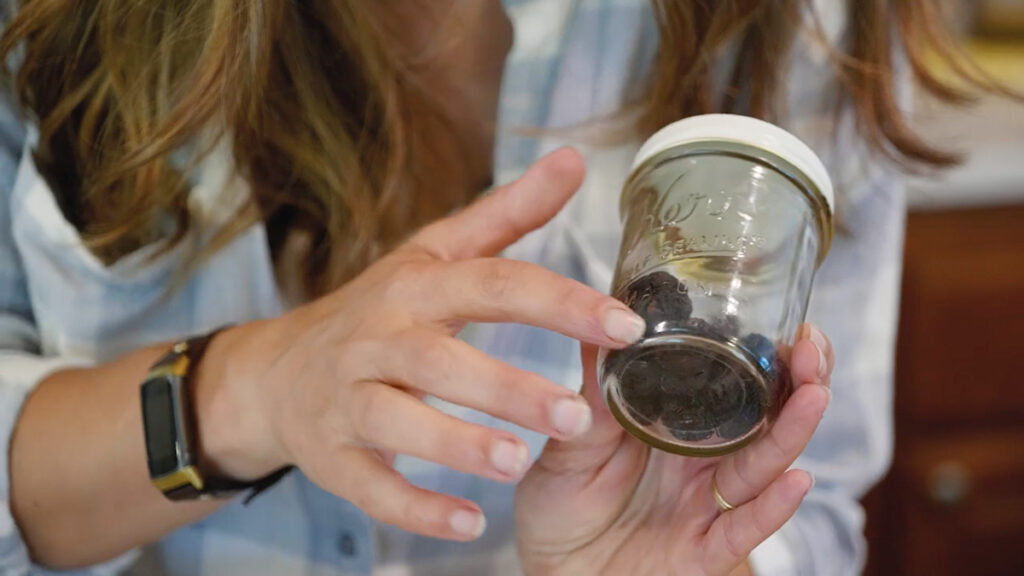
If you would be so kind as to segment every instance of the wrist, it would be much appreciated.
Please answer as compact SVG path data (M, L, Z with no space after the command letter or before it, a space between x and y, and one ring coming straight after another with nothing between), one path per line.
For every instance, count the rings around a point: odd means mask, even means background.
M268 357L252 349L260 331L259 323L250 323L223 330L212 338L193 375L192 388L199 460L205 473L241 481L251 480L262 477L286 465L286 461L269 431L271 427L260 399L261 391L256 378L261 372L259 359Z

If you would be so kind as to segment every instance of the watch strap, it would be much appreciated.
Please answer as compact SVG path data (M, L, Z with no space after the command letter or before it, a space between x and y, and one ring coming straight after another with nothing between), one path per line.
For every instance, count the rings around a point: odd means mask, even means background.
M243 503L246 504L281 480L294 466L286 466L258 479L250 481L238 481L203 473L198 469L197 462L193 462L188 466L178 471L174 476L188 478L186 482L160 489L171 500L192 500L206 498L228 497L247 490L252 490ZM196 438L195 424L196 415L191 393L189 378L212 339L227 326L178 342L152 366L149 377L164 374L171 374L182 378L187 388L185 396L191 429L192 437Z
M203 488L198 490L192 483L185 484L164 492L165 496L172 500L194 500L204 498L228 497L247 490L252 490L243 502L247 504L260 494L279 482L293 467L289 465L261 478L251 481L237 481L216 476L204 475L202 482Z

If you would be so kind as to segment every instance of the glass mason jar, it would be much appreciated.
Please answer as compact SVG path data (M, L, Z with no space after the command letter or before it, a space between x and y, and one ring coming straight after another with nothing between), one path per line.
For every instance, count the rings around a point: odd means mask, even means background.
M816 269L829 250L833 227L833 187L823 164L807 145L780 127L749 117L715 114L686 118L659 131L640 148L621 196L620 211L625 227L611 292L646 320L647 330L643 340L621 351L601 350L598 361L598 376L608 408L627 431L658 449L694 456L715 456L734 451L754 440L773 423L792 388L786 360L799 324L803 321Z

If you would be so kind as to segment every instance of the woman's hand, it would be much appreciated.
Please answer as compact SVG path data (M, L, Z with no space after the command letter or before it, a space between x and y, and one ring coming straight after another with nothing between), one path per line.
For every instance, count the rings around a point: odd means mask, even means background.
M742 566L750 551L790 519L813 483L807 472L787 469L808 443L830 400L829 379L833 364L832 346L817 329L804 324L791 351L790 366L796 388L769 433L735 454L713 459L690 458L654 451L622 430L604 406L595 379L595 347L583 346L584 394L593 409L594 423L590 432L572 441L550 439L543 453L517 489L516 516L520 558L527 574L724 575ZM721 512L712 494L713 478L726 502L736 507L732 511Z
M644 323L619 301L534 265L491 257L513 242L551 219L578 188L584 171L579 155L565 149L540 160L516 182L494 191L460 213L429 226L338 291L282 317L229 330L213 341L232 362L220 374L200 375L208 409L200 435L208 439L204 448L223 473L242 478L255 478L285 464L295 464L317 485L351 502L379 521L433 537L468 540L481 534L485 520L474 502L413 487L390 467L392 454L401 453L502 482L519 480L529 463L526 445L513 434L454 419L421 401L428 394L489 414L564 441L589 430L592 412L582 397L546 379L496 361L453 337L468 322L513 322L540 326L592 344L619 348L642 336Z

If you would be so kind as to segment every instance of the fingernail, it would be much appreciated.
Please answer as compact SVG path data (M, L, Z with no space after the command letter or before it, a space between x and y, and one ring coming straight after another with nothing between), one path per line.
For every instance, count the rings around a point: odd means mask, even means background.
M810 478L810 486L808 490L808 492L813 489L816 483L816 478L814 474L810 472L807 472Z
M490 460L492 465L499 471L506 475L510 476L517 477L525 470L528 458L528 451L525 445L505 439L501 439L492 443L490 451Z
M612 307L605 311L601 320L602 328L607 336L616 341L628 344L634 343L643 337L646 329L644 320L632 312L621 307Z
M475 511L460 509L452 513L449 518L449 524L452 530L461 535L476 539L483 533L486 527L486 521L484 516L480 513Z
M831 404L833 395L831 388L828 386L822 385L823 389L824 388L827 395L828 401L827 399L826 409Z
M563 398L556 401L552 406L550 412L550 420L553 427L562 435L571 438L581 435L589 429L592 421L592 416L590 408L584 401L571 398Z
M827 359L824 351L828 345L827 340L823 333L814 326L809 326L808 338L816 348L818 353L818 367L817 371L819 377L826 377L828 368Z

